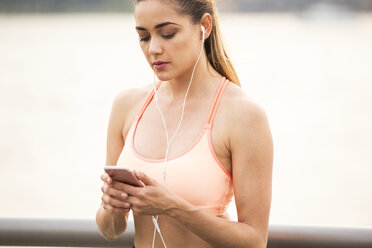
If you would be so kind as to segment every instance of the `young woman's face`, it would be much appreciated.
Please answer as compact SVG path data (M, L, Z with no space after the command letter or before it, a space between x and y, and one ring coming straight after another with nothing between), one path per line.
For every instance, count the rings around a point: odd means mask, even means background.
M145 56L149 64L160 80L165 81L179 77L191 72L198 56L202 45L200 26L193 24L189 16L177 13L176 8L172 1L160 0L145 0L137 4L135 8L136 29L139 35L140 45Z

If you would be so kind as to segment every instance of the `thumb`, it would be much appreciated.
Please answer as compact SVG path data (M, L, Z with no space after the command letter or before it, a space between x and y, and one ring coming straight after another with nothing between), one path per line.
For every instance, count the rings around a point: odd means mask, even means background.
M156 181L145 174L145 173L137 171L134 171L135 174L137 178L145 184L145 186L156 185L157 183Z

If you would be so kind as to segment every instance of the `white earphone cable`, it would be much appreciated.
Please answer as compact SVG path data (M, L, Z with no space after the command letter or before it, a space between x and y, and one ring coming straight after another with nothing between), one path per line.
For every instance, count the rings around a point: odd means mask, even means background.
M199 54L198 58L194 66L191 77L185 96L182 109L181 117L178 125L175 131L170 140L169 141L169 136L165 119L158 102L157 92L155 80L155 72L154 75L154 88L155 102L158 110L161 116L164 128L166 134L167 144L164 160L164 164L162 174L162 183L163 185L165 180L166 166L166 162L167 162L170 145L181 126L183 119L185 109L186 101L191 85L196 67L201 57L203 51L204 45L204 40L205 34L204 27L202 27L203 34L202 41L203 41L200 53ZM167 248L159 227L158 223L159 215L155 216L157 217L152 216L152 220L154 225L154 232L152 244L152 248L154 248L156 233L157 230L161 238L163 244L165 248Z

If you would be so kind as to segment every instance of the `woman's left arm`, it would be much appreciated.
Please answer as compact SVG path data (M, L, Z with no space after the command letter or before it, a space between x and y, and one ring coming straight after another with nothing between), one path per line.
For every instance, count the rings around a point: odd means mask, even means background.
M186 202L181 202L181 206L171 209L170 215L183 224L194 233L215 247L266 247L268 235L268 226L271 201L272 174L273 154L273 146L272 137L266 114L261 107L247 100L240 104L239 112L234 119L234 124L231 129L230 138L230 148L232 159L234 193L237 210L238 222L234 222L213 216L209 214L199 210Z
M266 115L263 109L257 105L247 100L239 104L239 111L233 119L233 125L230 129L230 148L232 159L232 165L234 193L237 210L238 222L234 222L229 220L214 216L194 206L181 198L172 194L163 186L143 173L137 173L138 178L151 187L138 188L129 186L125 191L132 195L128 198L133 210L141 214L163 214L171 216L182 224L195 234L215 247L232 247L236 248L243 247L265 248L267 244L269 215L271 202L272 169L273 157L273 146L271 133Z

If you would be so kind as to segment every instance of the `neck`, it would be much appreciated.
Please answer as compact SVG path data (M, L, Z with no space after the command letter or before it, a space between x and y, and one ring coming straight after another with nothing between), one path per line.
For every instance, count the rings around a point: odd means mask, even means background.
M198 63L196 67L189 91L188 98L201 96L210 86L210 83L214 83L215 79L221 77L213 68L209 63L204 52ZM189 85L194 67L193 66L190 70L178 77L167 81L166 86L167 95L174 101L183 100L185 96L187 89Z

